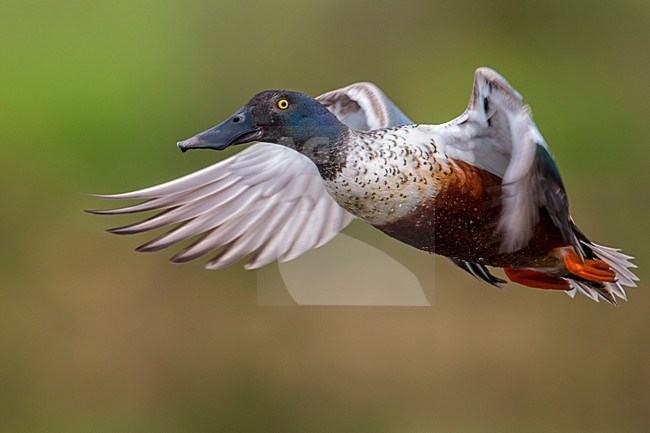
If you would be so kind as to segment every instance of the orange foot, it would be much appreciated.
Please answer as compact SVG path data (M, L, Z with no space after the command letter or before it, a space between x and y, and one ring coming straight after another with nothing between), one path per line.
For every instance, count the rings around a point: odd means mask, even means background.
M616 274L603 260L584 260L583 264L578 256L572 248L566 248L563 252L563 259L565 266L570 273L591 281L610 282L616 282Z
M527 270L518 270L506 268L504 270L509 279L514 282L530 287L537 288L555 290L570 290L569 282L562 278L539 272Z

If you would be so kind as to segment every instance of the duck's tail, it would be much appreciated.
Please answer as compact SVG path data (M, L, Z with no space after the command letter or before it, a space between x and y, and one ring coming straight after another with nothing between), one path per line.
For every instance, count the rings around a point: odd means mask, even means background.
M599 245L589 241L583 233L573 225L574 232L580 249L577 253L573 246L566 246L561 249L564 268L556 273L549 273L531 270L503 269L510 280L526 286L538 288L565 291L569 296L574 297L576 293L580 292L597 302L601 298L612 304L616 305L616 297L627 300L623 286L636 287L637 276L629 269L638 267L629 261L634 257L623 254L620 250Z
M616 297L627 300L626 293L622 286L636 287L636 283L639 279L630 269L638 267L629 261L634 258L624 254L618 249L602 246L592 242L572 223L573 228L585 258L581 260L571 246L564 249L563 255L564 263L569 274L563 277L569 282L570 290L566 291L569 296L574 297L577 292L581 292L597 302L601 298L616 305Z

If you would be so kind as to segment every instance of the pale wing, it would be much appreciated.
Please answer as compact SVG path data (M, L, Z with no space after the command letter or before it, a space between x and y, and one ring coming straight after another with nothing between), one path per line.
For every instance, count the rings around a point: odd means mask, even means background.
M371 130L404 125L413 123L396 107L376 85L366 82L359 82L343 88L328 92L315 99L325 106L344 123L353 129L362 130Z
M219 248L219 254L206 265L213 269L225 267L248 256L247 268L254 269L277 260L286 261L297 257L310 249L326 243L351 222L353 216L339 206L326 191L316 167L308 158L286 147L268 143L258 143L230 158L200 171L170 182L130 193L100 196L107 199L145 199L143 203L118 209L94 212L101 214L122 214L149 211L163 211L146 220L109 231L118 234L134 234L174 225L173 229L138 248L139 251L156 251L197 236L194 243L173 257L173 261L183 262L194 259ZM376 86L368 83L359 83L326 94L319 98L345 123L354 128L363 129L396 126L410 122Z
M146 220L109 231L118 234L133 234L181 223L169 231L140 247L138 251L156 251L201 234L198 240L173 257L172 261L185 262L222 247L218 255L208 263L207 268L220 268L252 255L245 267L254 269L278 259L287 260L329 241L354 218L335 203L324 188L316 167L303 155L281 146L267 143L258 143L228 159L200 171L164 184L134 192L99 197L110 199L147 199L142 203L118 209L93 212L103 214L121 214L156 210L161 212Z
M576 251L581 255L582 251L571 227L567 196L559 172L548 147L533 120L530 109L524 102L520 94L508 84L506 80L493 70L486 68L476 70L472 95L467 110L455 120L436 127L436 132L445 146L449 158L460 159L503 178L501 203L502 207L498 230L505 235L501 250L509 252L523 248L532 236L534 226L539 220L541 210L545 208L553 222L560 230L566 242L576 247Z

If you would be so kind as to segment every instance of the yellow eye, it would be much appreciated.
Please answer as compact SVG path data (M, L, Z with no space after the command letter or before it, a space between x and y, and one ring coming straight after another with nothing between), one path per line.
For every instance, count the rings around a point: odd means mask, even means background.
M277 107L282 110L286 110L289 106L289 103L287 99L280 99L277 103Z

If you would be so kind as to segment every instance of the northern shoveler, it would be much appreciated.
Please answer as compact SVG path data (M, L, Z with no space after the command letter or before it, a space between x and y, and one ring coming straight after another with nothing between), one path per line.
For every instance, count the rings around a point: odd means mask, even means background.
M626 296L622 286L633 286L638 279L629 269L635 267L621 251L593 243L577 228L570 216L566 192L552 155L520 94L492 69L478 68L468 109L456 119L441 125L413 124L373 83L359 83L312 98L300 92L281 90L262 91L221 124L178 144L181 150L204 148L221 150L232 145L261 141L225 161L171 182L130 193L98 196L110 199L147 199L142 203L118 209L94 212L102 214L118 214L156 210L164 211L142 222L110 230L118 234L138 233L181 222L179 226L138 248L142 251L156 251L201 234L198 240L171 259L176 262L189 261L221 247L219 254L206 265L216 270L250 256L245 268L254 269L276 260L287 261L329 241L357 216L392 237L427 252L443 255L471 274L494 285L506 282L490 274L485 265L501 267L512 281L534 288L562 290L573 296L578 290L596 301L600 297L611 303Z

